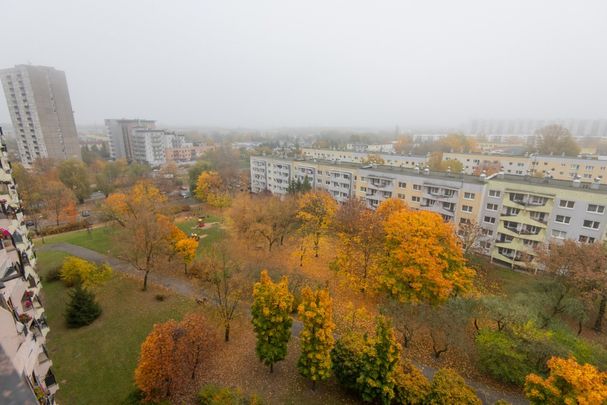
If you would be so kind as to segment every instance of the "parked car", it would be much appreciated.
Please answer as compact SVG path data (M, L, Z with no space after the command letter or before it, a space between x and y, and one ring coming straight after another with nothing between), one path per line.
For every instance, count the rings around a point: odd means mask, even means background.
M32 220L26 220L25 223L27 227L33 227L35 226L35 222Z

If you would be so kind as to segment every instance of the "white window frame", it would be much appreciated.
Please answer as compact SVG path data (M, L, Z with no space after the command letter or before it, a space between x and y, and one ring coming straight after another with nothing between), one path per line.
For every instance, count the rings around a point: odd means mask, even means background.
M554 221L555 223L564 224L570 224L571 218L570 216L567 216L559 214L557 215L556 216ZM560 217L562 217L564 221L558 221L559 216Z
M473 207L468 205L462 205L461 210L462 212L471 213L473 212Z
M463 198L467 200L474 200L475 198L475 193L469 192L464 192L464 196Z

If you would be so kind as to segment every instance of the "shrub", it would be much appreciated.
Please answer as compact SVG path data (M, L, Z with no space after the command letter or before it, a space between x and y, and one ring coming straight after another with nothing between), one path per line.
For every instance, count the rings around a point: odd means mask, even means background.
M108 280L112 274L112 270L110 266L106 264L99 265L74 256L67 256L64 260L60 270L60 276L64 283L69 287L80 285L85 288L101 284Z
M446 368L443 368L438 370L433 379L431 387L431 391L427 398L426 403L430 405L449 405L453 404L464 405L480 405L482 403L473 390L467 386L463 378L454 371Z
M156 300L160 302L164 301L166 297L164 296L166 295L160 294L156 294L155 297Z
M395 375L396 381L394 401L398 404L419 405L424 404L426 399L430 393L431 389L431 385L428 379L416 368L412 366L408 366L405 370L399 369Z
M363 355L365 350L370 350L363 338L360 334L350 333L339 339L336 343L331 353L333 371L336 378L341 385L350 390L357 391L360 387L357 382L358 377L363 369Z
M99 305L95 300L95 297L93 293L78 286L70 292L69 295L70 300L66 309L65 316L68 327L73 328L81 327L91 324L95 319L99 317L102 311Z
M263 403L257 395L247 396L238 388L222 387L211 384L204 386L198 394L198 404L203 405L260 405Z
M527 356L519 346L519 342L508 334L487 329L482 329L476 338L480 366L484 371L500 381L519 385L523 384L526 376L534 370L527 360Z
M50 283L52 282L59 281L61 278L60 272L61 266L56 266L49 269L46 274L45 277L46 282Z
M47 236L76 230L85 229L88 225L86 221L80 221L78 222L73 222L56 226L50 226L43 229L39 230L38 234L41 236Z

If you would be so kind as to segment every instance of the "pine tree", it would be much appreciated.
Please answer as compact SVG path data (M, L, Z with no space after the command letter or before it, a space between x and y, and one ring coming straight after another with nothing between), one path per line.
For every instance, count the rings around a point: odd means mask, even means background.
M102 311L95 299L95 295L90 291L85 289L78 285L69 293L70 300L66 309L65 316L68 327L73 328L77 328L91 324L95 319L99 317Z
M300 335L301 353L298 363L298 368L301 375L312 380L314 390L317 381L329 378L331 374L331 360L330 353L334 343L333 330L335 326L332 319L332 299L326 289L319 289L314 291L308 287L302 288L302 302L298 308L298 312L304 327Z
M287 345L291 335L292 320L290 316L292 309L294 297L288 290L288 280L285 276L277 283L273 282L265 270L261 272L260 281L255 283L253 292L252 321L257 338L256 349L257 355L262 362L270 367L270 372L273 372L273 365L287 356Z

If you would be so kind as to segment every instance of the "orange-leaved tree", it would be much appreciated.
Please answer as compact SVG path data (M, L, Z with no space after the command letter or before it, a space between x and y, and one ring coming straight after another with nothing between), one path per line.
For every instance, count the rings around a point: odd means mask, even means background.
M408 208L406 203L402 200L397 198L392 197L392 198L387 199L380 203L375 212L380 219L384 221L392 214Z
M337 208L337 204L329 193L322 191L312 191L301 196L299 200L299 209L297 213L297 217L301 222L300 229L305 236L311 236L313 241L314 247L315 257L319 256L319 246L321 238L327 231Z
M121 258L129 263L138 270L144 273L143 291L147 290L147 281L150 272L165 265L171 253L171 234L174 226L171 219L161 214L165 207L166 199L159 190L148 182L142 181L134 186L129 194L117 193L111 194L106 200L104 211L107 217L114 220L119 225L119 230L116 234L116 244Z
M199 244L199 242L193 238L186 237L177 241L175 248L176 253L181 260L184 264L184 272L187 274L188 265L192 263L196 255Z
M588 364L581 365L573 358L565 359L553 356L547 363L550 372L547 379L535 374L528 375L525 382L525 394L531 404L603 404L607 402L607 372L602 372L592 365Z
M198 374L204 369L204 365L217 346L217 340L215 335L209 328L206 319L200 314L193 313L187 316L180 322L173 320L154 325L153 329L142 344L138 364L135 370L135 383L145 396L145 400L156 402L167 400L176 394L183 393L193 386Z
M438 214L426 211L411 211L401 210L390 215L384 225L386 236L385 248L386 254L382 262L380 283L392 297L402 301L418 301L436 304L443 302L449 298L470 290L475 272L467 267L460 244L451 225L445 222Z

